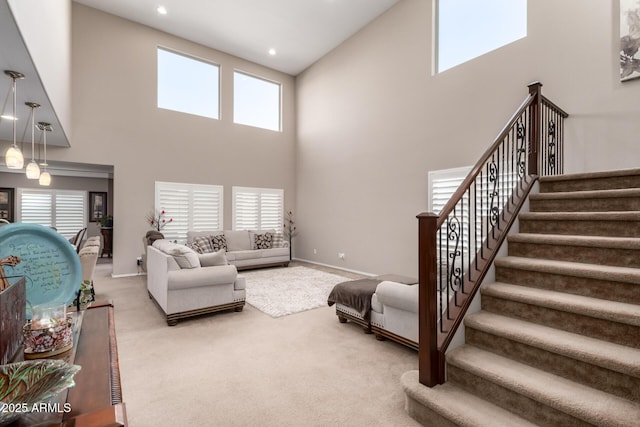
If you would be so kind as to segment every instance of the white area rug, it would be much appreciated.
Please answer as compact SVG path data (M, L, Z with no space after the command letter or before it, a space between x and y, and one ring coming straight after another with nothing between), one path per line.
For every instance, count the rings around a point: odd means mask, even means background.
M259 310L273 317L279 317L327 305L327 299L335 284L349 280L344 277L301 266L294 267L258 270L239 272L246 277L246 301Z

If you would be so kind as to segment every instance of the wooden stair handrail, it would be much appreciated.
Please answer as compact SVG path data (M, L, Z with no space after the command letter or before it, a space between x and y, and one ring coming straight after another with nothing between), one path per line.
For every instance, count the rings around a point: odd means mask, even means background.
M547 167L551 163L550 154L544 160L545 152L539 153L539 148L543 139L543 129L551 134L553 122L543 123L549 110L556 116L561 133L563 128L561 121L569 115L541 94L542 83L536 81L528 85L529 93L489 147L477 162L439 214L425 213L418 215L419 229L419 382L430 387L443 383L445 379L445 352L452 340L498 251L538 176L542 160ZM524 162L517 187L510 190L512 194L499 212L500 222L491 226L491 236L487 228L486 237L481 245L485 253L480 259L481 251L467 254L468 270L463 275L463 281L472 289L455 290L456 300L461 299L460 303L451 304L452 300L447 299L447 319L437 307L438 293L438 233L445 224L450 228L450 220L459 221L456 210L465 196L471 200L472 186L474 186L473 195L476 205L478 194L476 189L478 178L491 163L495 166L496 157L504 156L505 141L513 141L513 132L523 119L529 126L528 135L519 136L521 125L517 127L518 139L522 138L527 143L518 152L525 156L528 149L528 160ZM449 325L448 331L438 332L439 314L441 323ZM440 289L446 289L448 299L451 280L447 279L445 288L440 283ZM447 270L457 268L455 258L451 267L447 260ZM554 139L553 145L563 142L561 136L558 142ZM495 209L492 196L491 214ZM474 211L473 215L477 221L478 212ZM470 260L474 255L474 269ZM456 242L466 238L458 236ZM463 270L465 257L461 258ZM471 269L475 278L471 281ZM468 241L471 249L471 235ZM548 146L552 145L547 139Z

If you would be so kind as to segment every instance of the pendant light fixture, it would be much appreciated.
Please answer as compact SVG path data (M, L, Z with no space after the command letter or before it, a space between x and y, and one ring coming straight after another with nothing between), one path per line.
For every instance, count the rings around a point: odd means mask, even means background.
M44 155L44 162L40 164L43 168L43 172L40 175L39 180L39 184L43 186L49 186L51 182L51 176L47 169L48 164L47 163L46 146L47 148L46 139L46 133L52 130L49 123L43 122L39 122L37 127L43 131Z
M15 71L5 70L4 73L12 79L13 107L13 115L12 119L13 123L13 145L5 152L5 161L8 169L22 169L24 165L24 158L22 152L16 144L16 120L17 122L16 103L17 96L16 93L16 80L24 78L23 74Z
M26 175L28 179L39 179L40 175L40 168L38 164L34 159L35 153L35 142L34 138L35 130L35 109L41 106L37 103L29 102L24 103L31 108L31 129L32 133L31 137L32 157L31 162L27 166L26 171Z

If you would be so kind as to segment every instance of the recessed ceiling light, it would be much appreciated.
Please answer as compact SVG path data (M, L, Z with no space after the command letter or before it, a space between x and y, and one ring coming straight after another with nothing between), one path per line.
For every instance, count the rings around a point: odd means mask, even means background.
M270 48L268 52L270 54L268 55L275 56L277 52L276 51L274 48Z
M162 6L162 5L157 7L157 12L162 15L166 15L168 13L166 7Z

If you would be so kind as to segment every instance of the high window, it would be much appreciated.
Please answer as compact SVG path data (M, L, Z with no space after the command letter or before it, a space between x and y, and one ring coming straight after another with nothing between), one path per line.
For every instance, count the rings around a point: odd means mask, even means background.
M17 214L17 222L39 224L44 226L55 227L59 233L68 238L75 236L78 231L86 227L87 209L87 192L81 191L57 190L18 189Z
M186 241L187 230L200 231L221 230L223 226L223 187L216 185L207 185L165 182L155 182L155 205L156 213L165 211L164 220L169 221L161 231L167 239L182 242Z
M246 74L235 70L234 75L234 123L252 126L275 131L281 131L281 88L280 84Z
M283 222L284 190L280 189L250 188L244 187L233 187L233 230L266 230L273 229L278 231L282 228Z
M527 0L438 0L436 17L437 21L437 71L441 72L527 36Z
M157 52L157 85L157 106L160 108L212 118L219 119L219 69L217 65L159 48Z

